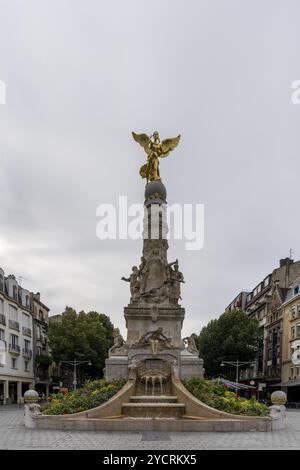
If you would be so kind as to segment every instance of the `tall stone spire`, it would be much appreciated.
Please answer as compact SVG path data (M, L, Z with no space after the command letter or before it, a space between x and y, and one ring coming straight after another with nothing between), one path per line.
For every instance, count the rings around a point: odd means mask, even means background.
M124 308L124 315L126 323L127 333L126 341L118 336L110 352L110 356L106 361L106 368L105 375L108 380L120 377L128 378L128 370L132 370L134 364L138 364L142 375L155 364L156 374L160 369L160 374L170 374L170 370L176 368L178 374L182 379L194 375L203 376L203 361L199 358L196 350L190 351L183 342L181 332L186 310L179 305L181 298L181 284L185 281L179 269L178 259L169 263L167 255L168 250L167 203L167 191L161 180L149 181L145 187L143 248L139 266L132 266L132 272L128 278L121 278L130 283L130 300L128 306Z

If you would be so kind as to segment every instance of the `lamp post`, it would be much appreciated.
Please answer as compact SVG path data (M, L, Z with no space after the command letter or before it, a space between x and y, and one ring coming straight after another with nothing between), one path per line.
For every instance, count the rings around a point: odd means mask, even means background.
M78 389L77 388L77 366L80 365L87 363L90 367L92 365L90 360L88 361L77 361L76 359L73 361L60 361L59 365L65 364L74 366L73 367L73 380L74 390Z
M226 365L235 366L236 368L236 388L235 386L236 391L236 395L238 395L238 391L239 373L239 368L244 365L251 364L251 365L255 365L255 362L251 361L239 361L237 358L237 361L223 361L222 359L221 367L223 367Z

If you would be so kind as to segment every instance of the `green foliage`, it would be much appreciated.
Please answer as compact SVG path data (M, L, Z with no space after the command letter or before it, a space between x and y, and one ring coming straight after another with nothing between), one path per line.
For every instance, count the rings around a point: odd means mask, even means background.
M240 310L232 310L234 311L224 313L217 319L211 321L201 331L197 341L199 352L204 361L206 373L208 377L217 376L225 373L227 377L233 378L235 374L234 368L226 367L220 368L221 361L235 361L238 359L241 361L251 361L255 359L258 349L259 336L258 323L255 318L251 318L244 312Z
M49 344L52 356L56 363L67 360L91 361L92 366L85 365L81 366L78 372L80 379L80 374L88 374L91 378L101 377L103 373L103 369L105 365L105 360L108 355L108 349L113 345L113 337L114 327L108 316L93 311L86 313L83 311L77 314L75 310L67 306L62 316L62 322L50 323L49 330Z
M212 382L208 380L196 378L193 378L184 382L185 387L197 398L204 403L219 410L234 414L252 416L267 416L269 413L269 408L265 405L260 403L253 397L249 400L241 397L237 397L234 393L228 390L220 381Z
M103 379L101 379L94 381L87 381L83 387L73 391L66 395L60 393L51 395L48 403L43 409L43 414L48 415L57 415L74 413L87 410L98 406L107 401L120 390L125 383L125 380L118 380L110 382Z
M36 363L41 366L47 366L51 365L52 361L52 359L50 355L42 354L38 355L36 355Z

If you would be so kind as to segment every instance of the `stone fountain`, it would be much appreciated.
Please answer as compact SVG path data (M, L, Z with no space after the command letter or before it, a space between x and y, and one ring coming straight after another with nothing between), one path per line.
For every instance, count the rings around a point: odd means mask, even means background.
M179 303L181 299L181 285L184 281L183 275L180 271L178 260L169 262L167 257L168 245L167 235L168 231L166 217L167 203L166 199L167 193L164 184L160 181L151 181L146 185L144 207L145 211L144 222L143 250L139 266L132 266L132 274L122 280L129 282L131 295L130 302L124 309L124 314L127 330L126 342L120 335L115 338L115 342L109 353L109 357L106 361L105 376L108 381L121 378L128 379L130 374L136 373L137 379L137 394L143 396L161 396L164 403L169 403L165 398L167 390L170 390L170 379L172 371L181 379L186 379L193 376L203 377L203 361L199 357L193 335L183 340L181 333L186 310ZM154 401L147 398L144 403L148 405L147 410ZM170 398L171 407L175 410L174 399ZM125 410L128 415L131 408L126 403ZM132 410L137 408L135 399ZM174 415L178 416L178 408Z
M42 429L141 431L149 430L162 431L269 431L277 429L281 422L278 416L283 414L282 409L277 407L272 417L261 417L239 416L214 409L198 400L184 387L182 380L194 377L203 377L204 369L195 342L195 334L183 339L181 333L186 310L181 306L181 286L184 282L184 277L179 268L178 260L169 261L167 255L168 249L166 213L167 207L167 194L166 189L160 178L158 157L165 156L178 145L180 136L160 142L159 135L155 132L150 138L145 134L133 134L135 140L143 146L147 154L147 164L141 167L140 173L143 178L147 178L144 201L144 222L142 255L138 266L133 266L130 276L121 278L129 283L131 296L128 304L124 309L127 332L126 341L120 334L116 337L105 364L105 377L108 381L122 378L128 380L123 388L107 402L93 409L74 414L57 416L34 416L32 420L33 426Z

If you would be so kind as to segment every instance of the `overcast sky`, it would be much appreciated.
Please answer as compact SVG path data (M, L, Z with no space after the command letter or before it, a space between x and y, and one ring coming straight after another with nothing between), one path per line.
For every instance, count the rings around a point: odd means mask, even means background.
M180 145L161 165L161 173L168 192L168 202L201 203L205 204L205 244L201 251L186 251L183 241L170 242L169 260L178 259L186 281L182 295L186 313L184 333L198 332L211 318L217 317L240 290L251 289L293 249L295 259L300 259L299 176L300 172L299 143L300 106L291 103L291 82L300 78L299 46L300 42L300 5L299 1L253 0L191 0L187 1L95 0L0 0L0 78L7 86L7 105L0 105L0 156L1 160L0 211L0 264L6 272L22 276L24 287L41 292L42 299L50 308L52 314L60 313L67 304L79 310L94 309L108 314L124 333L123 308L129 301L129 286L120 280L141 257L141 242L125 241L101 241L96 238L96 208L103 202L117 203L119 195L128 195L129 202L143 202L144 183L137 172L144 161L143 150L132 140L131 131L150 133L157 128L164 139L182 133Z

